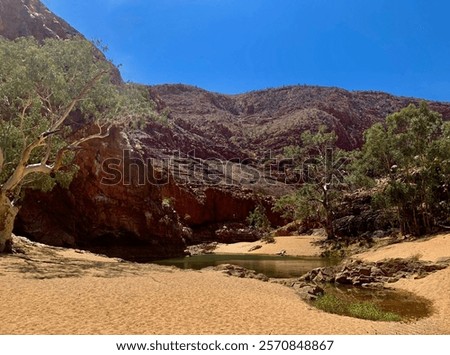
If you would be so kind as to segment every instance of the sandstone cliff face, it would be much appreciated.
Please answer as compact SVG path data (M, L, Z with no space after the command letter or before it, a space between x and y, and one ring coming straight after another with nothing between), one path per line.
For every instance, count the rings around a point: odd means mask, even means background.
M179 223L177 214L170 206L163 203L160 187L154 184L140 184L137 171L131 170L128 184L101 181L109 176L102 166L103 160L114 158L121 161L124 149L133 150L124 134L114 129L109 137L101 141L92 141L76 156L76 163L81 169L68 190L57 188L50 193L28 191L16 223L18 232L41 242L53 245L83 248L127 259L142 261L183 255L185 244L183 236L183 226ZM116 168L123 171L122 161ZM133 152L135 156L141 158L137 153Z

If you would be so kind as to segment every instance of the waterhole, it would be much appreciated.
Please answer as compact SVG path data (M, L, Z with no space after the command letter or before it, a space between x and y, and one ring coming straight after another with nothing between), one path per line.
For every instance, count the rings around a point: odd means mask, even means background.
M325 305L322 309L327 312L367 319L379 310L381 314L392 316L381 320L411 321L431 315L432 311L432 305L430 301L409 292L391 289L374 289L340 285L327 285L323 286L327 298L323 300ZM182 269L190 269L199 270L211 266L216 266L222 264L234 264L263 274L271 278L297 278L315 268L336 265L341 260L318 257L299 257L285 256L237 254L208 254L188 257L160 260L155 264L175 266Z

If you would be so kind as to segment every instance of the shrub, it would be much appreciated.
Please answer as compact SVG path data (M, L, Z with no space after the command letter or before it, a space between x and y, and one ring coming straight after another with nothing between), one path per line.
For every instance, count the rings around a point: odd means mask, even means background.
M272 243L276 243L276 241L273 235L269 233L266 233L261 239L261 241L268 244Z
M264 231L268 231L270 228L270 222L267 217L265 208L261 205L259 205L251 212L250 212L248 217L247 218L247 223L252 227L263 230Z

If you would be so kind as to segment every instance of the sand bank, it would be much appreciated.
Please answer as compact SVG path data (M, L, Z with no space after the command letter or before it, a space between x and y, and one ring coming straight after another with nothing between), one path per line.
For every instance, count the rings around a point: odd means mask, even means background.
M407 258L414 257L426 261L431 261L435 262L441 259L450 258L450 233L446 234L443 234L436 236L413 241L403 241L405 242L390 245L377 249L372 250L359 254L358 257L367 261L376 261L385 258Z
M268 254L273 255L278 253L283 250L286 250L286 255L297 256L316 256L320 255L322 251L317 242L324 240L324 237L312 236L290 236L288 237L275 237L275 243L265 243L260 241L252 242L245 242L230 244L219 244L217 248L213 252L220 254ZM261 248L251 251L250 250L256 246L261 246Z
M0 257L0 298L2 302L2 320L0 327L0 334L450 334L450 268L445 269L419 280L402 280L393 286L415 292L431 300L435 310L432 316L412 323L389 323L368 321L324 313L303 302L289 289L278 284L266 283L257 280L233 278L213 271L183 271L172 268L152 265L140 265L63 249L34 246L25 248L25 254ZM445 257L450 244L450 235L441 235L420 243L421 254L436 257ZM416 247L411 243L394 245L361 255L364 258L384 258L385 254L402 256L417 253L409 249ZM439 245L439 251L434 250Z

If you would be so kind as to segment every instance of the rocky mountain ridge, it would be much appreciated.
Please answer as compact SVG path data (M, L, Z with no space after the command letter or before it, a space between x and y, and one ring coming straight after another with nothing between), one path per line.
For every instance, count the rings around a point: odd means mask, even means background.
M188 131L201 137L209 148L208 152L209 156L229 159L236 158L248 158L264 156L269 151L275 154L282 152L283 148L290 144L298 144L302 132L307 129L313 129L320 125L325 125L339 135L338 146L350 150L360 147L363 141L363 132L375 123L383 120L386 116L403 108L412 103L419 104L421 99L396 96L382 92L362 91L348 91L340 88L311 86L290 86L256 91L235 95L225 95L211 92L191 86L179 84L171 85L150 86L150 92L161 110L165 110L174 123ZM446 120L450 119L450 103L428 101L430 108L441 113ZM196 153L205 158L205 154L200 147Z

